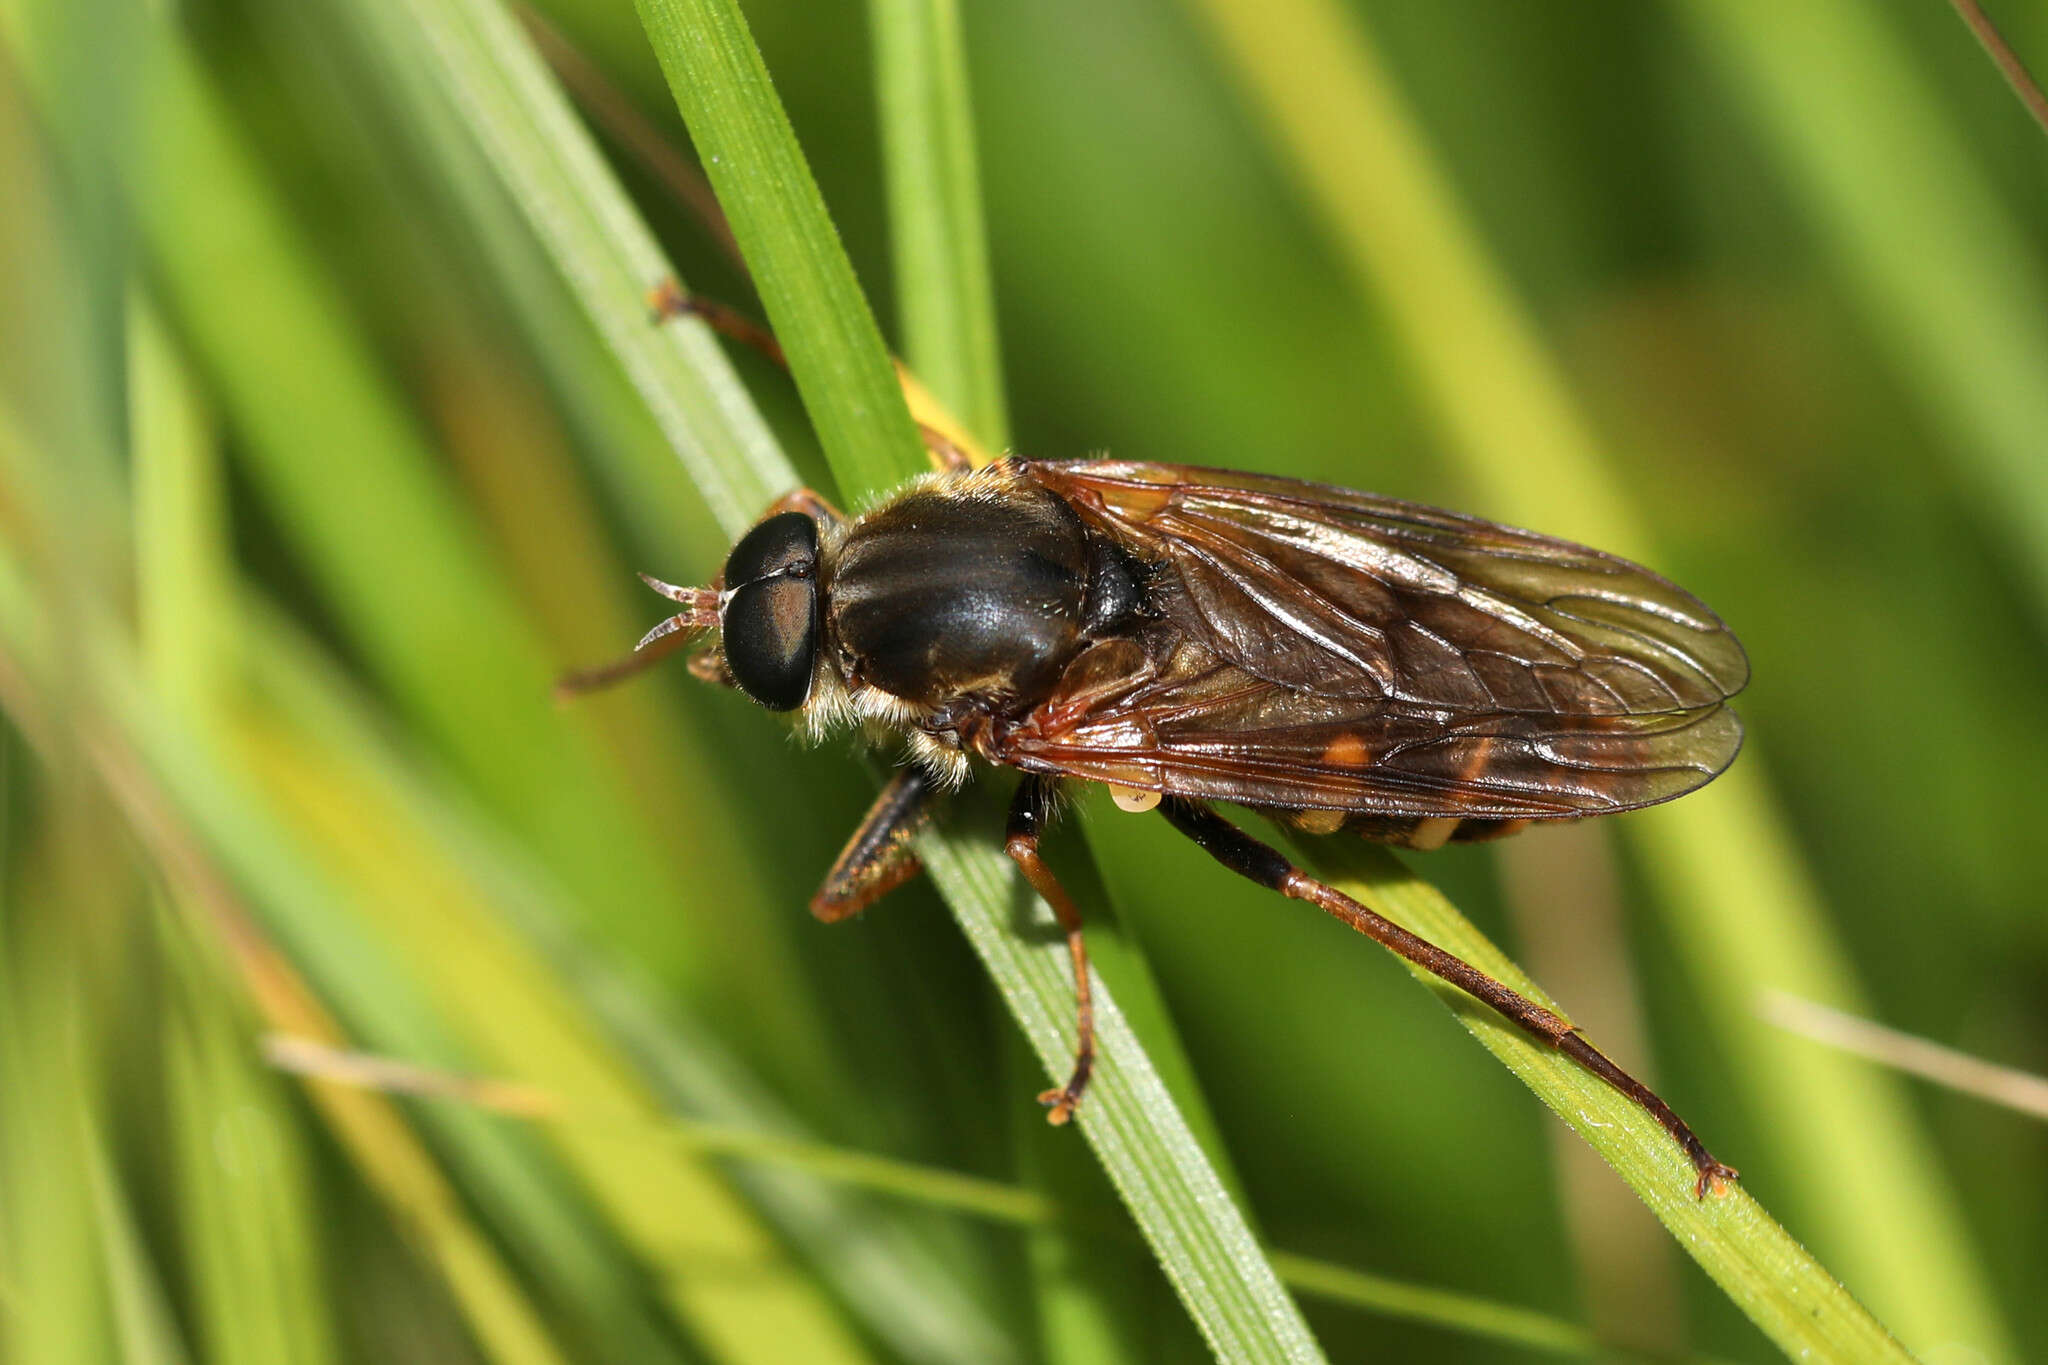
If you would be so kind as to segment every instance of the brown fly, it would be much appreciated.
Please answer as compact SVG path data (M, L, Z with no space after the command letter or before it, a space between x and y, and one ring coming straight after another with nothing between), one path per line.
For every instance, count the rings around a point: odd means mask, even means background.
M798 718L814 736L850 724L901 734L910 754L833 866L811 907L826 922L852 916L919 870L910 842L934 795L966 782L976 761L1020 770L1005 847L1065 929L1079 1001L1079 1043L1070 1079L1040 1097L1055 1124L1070 1118L1088 1083L1095 1046L1080 914L1038 852L1059 783L1102 782L1128 810L1153 808L1230 870L1291 898L1308 901L1472 995L1595 1073L1654 1115L1693 1160L1700 1195L1732 1175L1661 1099L1587 1042L1566 1020L1325 884L1214 811L1217 800L1260 809L1315 835L1344 831L1413 850L1505 836L1530 824L1637 809L1698 789L1735 758L1742 730L1726 703L1748 680L1742 647L1699 600L1641 566L1579 545L1434 508L1291 479L1171 465L1012 459L922 477L853 519L806 491L787 497L737 543L712 587L686 590L647 580L684 608L649 632L632 661L571 680L572 688L613 680L706 631L718 637L691 670Z

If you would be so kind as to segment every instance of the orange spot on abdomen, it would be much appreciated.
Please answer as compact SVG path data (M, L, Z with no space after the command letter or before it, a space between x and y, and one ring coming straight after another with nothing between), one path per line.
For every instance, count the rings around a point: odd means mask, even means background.
M1365 765L1369 756L1364 740L1356 733L1345 733L1332 740L1323 753L1323 761L1334 766L1357 767Z

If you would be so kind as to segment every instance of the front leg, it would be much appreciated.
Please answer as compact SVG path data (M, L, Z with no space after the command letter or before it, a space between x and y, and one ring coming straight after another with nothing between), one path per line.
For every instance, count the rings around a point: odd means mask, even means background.
M682 317L698 317L715 333L756 350L785 371L789 368L786 354L770 327L727 305L683 290L677 281L669 277L651 289L646 299L652 319L657 325ZM977 459L974 444L900 360L892 359L912 415L930 456L942 472L964 473L989 459L984 455Z
M845 515L817 492L807 487L803 487L786 494L769 507L758 520L764 520L787 511L801 512L819 524L821 530L836 530L846 522Z
M884 789L845 846L809 906L820 922L835 923L857 914L919 873L922 867L910 843L927 818L936 783L921 765L900 770Z
M1074 903L1039 854L1040 833L1048 815L1056 783L1051 778L1027 774L1019 785L1010 810L1006 834L1006 852L1019 866L1029 883L1052 908L1065 935L1075 978L1077 1005L1077 1043L1073 1069L1065 1086L1041 1093L1039 1102L1049 1107L1048 1121L1056 1126L1070 1121L1091 1076L1095 1050L1094 1023L1088 962L1080 916Z

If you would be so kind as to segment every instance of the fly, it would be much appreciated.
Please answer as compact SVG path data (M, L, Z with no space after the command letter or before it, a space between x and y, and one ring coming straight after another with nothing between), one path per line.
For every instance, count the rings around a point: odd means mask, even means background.
M1734 760L1743 732L1727 703L1748 681L1747 658L1725 624L1693 596L1641 566L1576 544L1431 507L1285 478L1164 464L1007 458L976 469L957 459L850 519L808 489L784 498L736 544L711 588L649 584L680 605L627 661L568 680L571 691L616 680L706 634L716 640L691 660L691 672L797 718L814 737L851 724L902 735L911 757L856 830L810 905L821 921L847 919L920 870L910 842L936 795L964 783L977 763L1019 770L1005 850L1058 917L1070 952L1078 1003L1078 1044L1069 1080L1039 1097L1055 1125L1070 1120L1090 1081L1095 1038L1081 916L1038 852L1059 783L1101 782L1127 810L1154 809L1228 869L1283 895L1312 904L1471 995L1599 1076L1654 1116L1694 1162L1699 1196L1734 1176L1662 1099L1592 1046L1565 1019L1315 878L1214 810L1217 800L1255 808L1319 836L1343 831L1410 850L1503 837L1534 823L1634 810L1697 790Z

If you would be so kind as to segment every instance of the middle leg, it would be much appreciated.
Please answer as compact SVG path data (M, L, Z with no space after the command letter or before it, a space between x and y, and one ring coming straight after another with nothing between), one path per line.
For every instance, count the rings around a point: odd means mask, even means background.
M1041 829L1049 815L1055 785L1053 779L1027 774L1020 783L1010 809L1006 833L1005 851L1016 862L1030 884L1051 907L1065 935L1074 974L1077 1003L1077 1043L1073 1068L1065 1086L1040 1093L1038 1102L1049 1107L1048 1121L1056 1126L1069 1122L1090 1079L1095 1053L1094 1022L1088 962L1079 909L1039 855Z

